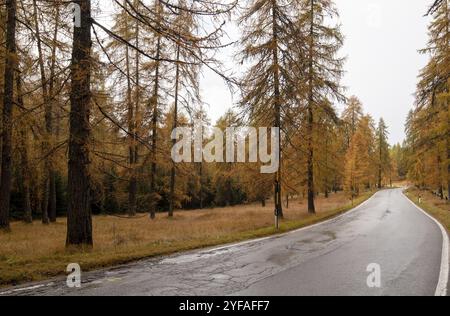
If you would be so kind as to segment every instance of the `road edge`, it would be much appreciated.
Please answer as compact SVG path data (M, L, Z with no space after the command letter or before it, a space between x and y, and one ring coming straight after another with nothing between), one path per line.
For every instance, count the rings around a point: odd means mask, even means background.
M276 234L260 238L243 241L226 245L224 245L212 248L208 248L201 250L202 249L195 251L201 253L206 253L223 250L246 245L253 243L256 243L272 239L279 238L293 234L294 234L317 227L331 222L335 220L339 219L352 213L357 211L364 206L376 196L381 191L377 191L365 201L351 209L348 210L339 215L330 218L323 221L320 221L314 224L293 230L278 234ZM176 257L178 255L175 255L172 257ZM179 255L183 254L178 254Z
M450 252L449 243L450 245L449 239L448 232L439 221L424 210L415 203L406 195L404 190L402 190L402 194L414 207L433 221L440 229L442 234L443 240L441 260L441 264L440 273L438 284L436 289L435 296L447 296L449 277L449 265L450 261L449 250Z

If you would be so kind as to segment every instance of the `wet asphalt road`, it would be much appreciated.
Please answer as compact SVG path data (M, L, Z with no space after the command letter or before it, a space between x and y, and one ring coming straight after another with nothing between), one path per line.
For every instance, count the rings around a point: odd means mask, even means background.
M83 274L83 283L81 289L69 289L62 280L32 285L33 288L4 290L2 295L215 295L286 296L309 295L434 295L440 277L443 238L440 228L429 218L418 210L402 195L401 190L387 190L378 193L363 205L345 215L322 224L281 236L213 249L186 253L164 258L146 260L112 269ZM369 273L365 270L373 262L381 267L381 288L370 288L366 285Z

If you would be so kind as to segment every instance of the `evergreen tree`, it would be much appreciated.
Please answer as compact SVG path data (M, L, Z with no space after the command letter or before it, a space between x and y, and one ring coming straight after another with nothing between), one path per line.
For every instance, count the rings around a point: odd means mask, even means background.
M300 91L302 98L306 99L307 153L308 210L311 213L315 213L315 195L314 163L315 147L314 136L317 123L315 116L319 110L337 122L337 117L333 108L329 106L328 100L332 98L340 101L344 100L340 80L343 74L343 66L344 60L338 56L339 51L343 44L343 37L340 31L340 26L331 24L325 20L325 16L331 19L338 18L338 13L333 2L328 0L302 0L300 3L300 15L298 21L303 35L304 45L303 56L302 60L305 60L304 81L300 83L301 88Z
M377 185L380 190L383 186L383 178L389 177L390 171L391 171L390 152L388 141L388 129L382 117L379 122L378 127L376 133L376 152L378 156L377 158L378 172L378 178Z
M365 115L361 120L361 121L353 137L348 151L346 156L345 179L345 190L350 193L352 198L357 196L365 189L370 188L373 180L373 164L375 152L374 149L374 134L371 125L371 118Z
M243 48L241 52L241 64L246 62L250 64L242 81L242 97L240 104L245 116L255 126L273 126L285 131L283 123L290 108L295 105L296 98L291 89L298 84L297 75L292 68L300 49L298 46L303 40L298 24L298 1L272 0L251 0L245 10L239 21L243 31L241 42ZM283 182L282 171L283 145L280 138L280 166L275 177L274 197L275 201L275 211L278 216L283 217L282 196L282 186Z

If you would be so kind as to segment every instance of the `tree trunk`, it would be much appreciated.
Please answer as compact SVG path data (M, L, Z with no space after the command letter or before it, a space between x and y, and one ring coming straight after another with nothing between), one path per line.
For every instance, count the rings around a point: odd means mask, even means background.
M41 202L39 188L39 184L37 180L36 182L36 177L31 177L30 181L30 185L31 205L31 209L35 211L36 214L41 214L41 206L42 208Z
M56 173L52 167L50 171L49 193L49 197L48 214L49 220L51 223L55 223L57 219L56 206L57 202L56 191Z
M200 189L199 195L200 203L200 209L202 209L204 208L203 195L203 163L201 162L200 161L199 165Z
M447 106L445 110L447 115L446 116L447 119L446 124L447 129L446 130L446 137L447 159L447 202L450 203L450 108L447 102ZM445 9L448 15L449 10L448 5L448 4L449 3L444 1ZM448 18L447 20L447 30L449 29L450 25L450 21ZM448 40L446 46L447 51L448 53L449 45ZM447 87L446 92L449 93L448 86ZM448 36L448 31L447 34Z
M444 187L441 174L442 166L442 160L439 152L438 151L437 158L437 171L439 184L438 187L438 194L440 198L441 199L443 200L445 198L444 193Z
M137 211L137 204L138 182L138 175L139 169L138 165L139 161L139 157L138 134L139 136L138 126L140 126L139 114L140 110L140 53L136 50L135 57L135 91L134 114L132 134L133 145L130 149L132 152L131 156L133 157L133 167L134 177L130 184L130 190L132 193L130 194L131 204L134 204L135 214ZM139 49L139 21L136 21L135 26L135 46ZM137 10L139 6L139 1L135 0L134 6Z
M28 162L28 154L26 146L27 146L27 134L25 130L22 130L20 135L21 139L21 146L23 146L20 156L21 156L21 164L22 186L22 206L24 211L24 215L23 220L30 225L33 221L31 204L30 193L30 179L29 170L30 170Z
M307 165L308 199L308 211L311 215L316 213L315 206L314 175L314 153L313 142L314 124L313 101L314 103L313 94L313 49L314 41L313 43L314 31L314 0L311 0L311 20L310 35L309 68L309 86L308 109L308 150Z
M44 225L48 225L50 222L48 215L49 198L50 190L50 184L49 180L50 180L47 172L48 170L46 167L44 173L44 178L42 182L43 192L42 191L41 208L41 212L42 216L41 220ZM47 166L47 162L46 161L45 166Z
M175 90L175 103L174 108L173 127L174 131L178 126L178 109L179 85L180 67L179 63L180 55L180 46L178 43L177 47L176 60L177 62L176 67ZM170 185L169 209L169 217L173 217L174 209L174 202L176 174L176 169L175 162L172 160L171 178ZM175 146L176 144L176 139L172 139L172 145Z
M316 208L314 202L315 197L314 186L314 152L312 139L314 130L313 123L314 125L314 116L312 106L312 101L310 97L310 104L308 110L308 135L309 133L308 140L308 160L307 164L308 164L307 168L308 178L308 211L311 215L316 213Z
M70 246L74 245L79 246L85 245L89 246L93 246L92 225L92 218L90 204L90 177L89 166L90 162L89 153L90 123L91 93L90 89L91 73L91 61L90 57L92 44L91 37L91 28L92 24L91 15L91 0L79 0L74 2L80 6L81 10L81 27L75 27L74 32L71 71L71 90L70 99L71 103L70 122L68 178L68 199L67 238L66 245Z
M57 53L57 42L59 30L60 12L59 6L57 3L55 10L56 10L55 17L55 27L53 35L53 43L51 57L50 75L49 82L49 95L50 101L47 110L46 121L47 119L47 130L50 135L50 145L54 144L54 140L53 137L55 133L53 123L54 119L53 114L55 107L56 97L54 92L55 80L56 57ZM49 164L48 166L49 170L48 170L50 179L49 198L48 214L50 222L55 223L57 218L56 202L57 204L56 187L56 177L57 173L55 170L53 156L50 156Z
M378 177L378 189L382 189L382 145L383 147L382 140L382 132L380 127L379 136L379 160Z
M16 65L16 11L17 5L16 0L7 0L6 4L8 20L7 18L6 53L4 80L3 119L2 150L2 162L0 186L0 229L10 230L9 218L10 204L10 199L12 176L11 164L12 142L12 113L14 101L14 73Z
M152 124L152 151L151 174L151 181L150 190L152 195L152 199L150 209L150 218L155 220L156 214L157 201L156 192L156 179L157 163L156 161L157 157L156 153L157 149L157 130L158 116L159 82L160 60L159 62L161 51L161 36L159 33L158 35L156 51L156 59L155 80L153 96L151 102L153 107ZM161 5L159 0L155 2L157 17L160 18L160 13Z
M450 203L450 145L448 139L447 142L447 177L447 201L449 201Z
M278 46L278 36L277 13L278 7L277 0L272 0L272 9L273 47L273 59L274 93L275 127L280 129L279 138L279 145L278 143L279 151L279 167L275 176L274 202L275 204L275 213L279 218L283 218L282 193L282 175L281 171L282 165L282 157L281 153L282 149L281 142L281 101L279 65Z
M446 112L446 116L447 120L446 125L446 138L445 142L447 150L446 151L447 163L446 161L447 169L447 177L446 181L447 185L447 202L450 203L450 110L448 106L447 105Z
M157 199L156 196L156 185L157 157L156 153L157 149L157 130L158 116L159 82L160 60L159 62L161 51L161 35L158 34L157 44L156 51L156 61L155 78L154 91L152 99L153 112L152 119L152 151L151 174L151 184L150 189L152 196L151 206L150 211L150 216L153 220L156 216ZM158 0L156 3L157 8L155 9L158 13L158 18L160 11L160 4Z
M45 129L45 133L42 147L43 151L42 155L45 156L51 151L51 136L52 124L51 119L52 115L51 110L51 104L48 89L48 84L45 72L43 52L40 34L39 17L36 0L33 0L33 13L38 55L38 63L40 72L42 93L42 98L44 105ZM43 194L42 221L45 225L49 223L48 213L50 202L51 178L51 155L45 158L44 167L44 171L43 186L44 190Z
M325 198L329 199L329 187L328 182L329 184L328 177L328 156L328 146L329 142L328 138L328 134L326 135L325 154L325 184L324 188L325 192Z
M28 157L28 136L26 123L24 122L20 129L19 149L20 155L20 165L21 181L22 205L24 213L23 220L27 223L31 224L33 220L32 217L32 212L30 194L30 171ZM20 73L18 70L16 78L17 104L22 108L24 107L21 85L22 86Z
M450 136L447 136L446 142L447 146L447 200L450 204L450 143L449 138ZM448 133L447 135L449 135Z
M136 167L135 148L135 115L134 111L135 107L132 102L132 89L131 80L130 63L129 48L127 44L126 47L125 58L126 64L127 86L127 100L128 128L129 132L128 136L129 148L129 171L130 175L129 179L128 198L128 214L131 218L136 215L136 206L137 202L136 198L137 190ZM129 35L128 18L125 18L125 38L128 40ZM127 1L125 0L123 4L125 12L127 9Z

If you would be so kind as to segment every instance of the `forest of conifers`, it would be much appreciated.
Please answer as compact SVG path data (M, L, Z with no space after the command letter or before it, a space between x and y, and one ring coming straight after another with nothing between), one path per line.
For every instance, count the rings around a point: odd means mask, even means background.
M82 10L72 13L66 0L3 0L0 13L1 159L0 204L0 229L9 230L11 220L38 221L50 226L60 216L67 216L67 245L93 245L92 214L113 214L130 217L146 213L152 218L161 211L173 216L173 211L256 202L264 204L272 198L279 215L283 215L283 201L293 196L307 198L309 213L315 213L315 198L320 194L327 197L337 191L347 191L350 200L366 190L391 186L394 181L407 179L421 188L437 191L443 199L450 196L449 27L449 9L447 0L430 1L429 45L420 52L429 56L429 63L420 73L416 96L407 123L407 140L401 144L390 147L388 128L383 119L376 121L366 112L357 96L348 96L341 82L345 69L345 61L340 51L344 41L333 2L328 0L250 0L246 1L178 0L113 0L109 5L110 21L95 18L107 1L76 0L72 2ZM235 126L276 127L281 129L281 165L276 175L261 174L259 164L219 163L174 163L171 158L171 131L178 126L190 127L197 120L203 121L205 143L211 136L207 128ZM204 71L212 72L227 84L237 104L214 123L208 117L208 107L202 100L201 76ZM221 59L221 51L233 46L239 50L234 59L235 67L229 70ZM241 31L238 42L229 42L226 25L235 22Z

